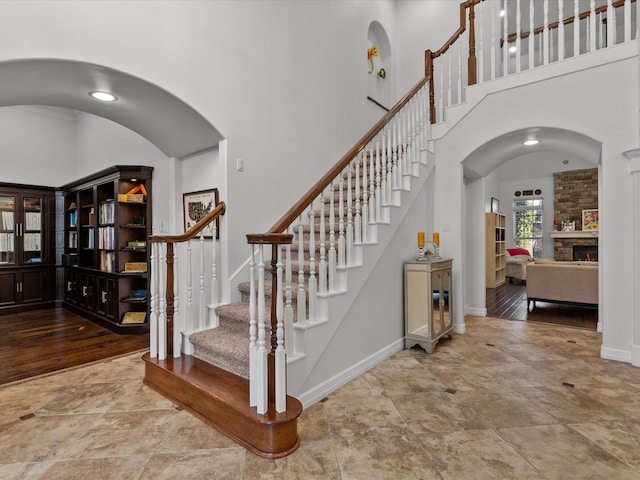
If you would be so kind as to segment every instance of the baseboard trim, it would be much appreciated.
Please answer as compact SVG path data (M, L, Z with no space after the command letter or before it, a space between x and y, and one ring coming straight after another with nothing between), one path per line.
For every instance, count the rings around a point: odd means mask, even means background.
M404 349L404 338L401 338L345 370L323 382L315 387L297 396L297 398L302 404L304 408L307 408L323 399L328 395L364 373L392 355Z
M631 363L632 360L631 351L625 350L615 349L609 348L602 346L601 349L601 357L604 359L612 360L627 363Z

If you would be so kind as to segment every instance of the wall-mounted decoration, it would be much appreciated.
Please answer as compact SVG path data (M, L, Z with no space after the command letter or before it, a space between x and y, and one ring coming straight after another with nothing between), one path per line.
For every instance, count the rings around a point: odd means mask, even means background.
M598 209L586 209L582 211L582 230L599 230L599 214Z
M191 228L208 213L219 203L218 189L211 189L187 193L183 193L184 224L185 232ZM213 222L202 231L204 238L213 238ZM216 232L216 238L219 238L219 218L215 220Z
M379 77L384 79L386 76L386 72L384 68L383 68L379 70L378 75Z
M498 199L492 197L491 200L491 212L494 213L498 213L499 211L499 203Z
M369 50L368 48L367 55L367 59L370 63L370 69L368 72L370 75L374 70L374 62L373 57L375 56L377 57L379 53L378 54L378 49L376 45L374 43Z
M522 193L521 191L517 191L513 194L517 197L519 197L523 194Z

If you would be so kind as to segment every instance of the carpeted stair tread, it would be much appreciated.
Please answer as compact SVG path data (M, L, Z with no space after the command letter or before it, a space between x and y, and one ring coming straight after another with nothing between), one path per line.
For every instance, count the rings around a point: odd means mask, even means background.
M233 330L221 324L218 328L206 330L192 334L189 338L194 347L194 356L200 359L244 378L249 378L249 350L248 345L249 341L248 330L243 334Z

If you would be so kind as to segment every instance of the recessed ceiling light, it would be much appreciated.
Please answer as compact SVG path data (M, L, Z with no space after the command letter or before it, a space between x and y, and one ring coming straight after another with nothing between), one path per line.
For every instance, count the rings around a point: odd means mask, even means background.
M105 102L112 102L117 100L116 96L110 93L102 91L93 91L88 94L92 97L97 100Z
M538 144L539 142L540 141L535 139L531 139L523 142L523 145L529 146Z

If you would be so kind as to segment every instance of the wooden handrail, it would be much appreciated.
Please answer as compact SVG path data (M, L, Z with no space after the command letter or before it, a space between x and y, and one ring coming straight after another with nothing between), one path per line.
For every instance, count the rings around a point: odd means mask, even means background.
M223 215L226 211L226 204L223 202L219 202L215 208L208 213L184 234L176 235L154 235L149 237L149 241L152 243L159 243L163 242L170 243L178 243L193 239L209 224L219 216Z
M559 28L560 22L564 25L569 25L575 21L575 15L565 18L562 22L558 21L554 22L548 24L547 28L551 30ZM579 21L591 16L591 11L589 10L578 14L578 19ZM595 14L598 14L607 11L609 5L602 5L602 6L595 8ZM612 7L617 8L624 6L625 0L617 0L612 3ZM507 37L507 43L514 43L517 39L517 33L513 33ZM538 35L544 31L544 26L533 29L533 35ZM526 32L521 32L520 39L528 38L532 33L528 31ZM500 44L501 48L504 44L504 39L500 39ZM635 3L637 0L631 0L631 3Z
M408 102L425 84L429 78L425 76L360 139L357 144L353 147L317 182L307 192L294 206L269 229L268 234L284 233L289 226L298 218L311 203L349 164L383 128ZM253 236L259 236L259 234L250 234Z

